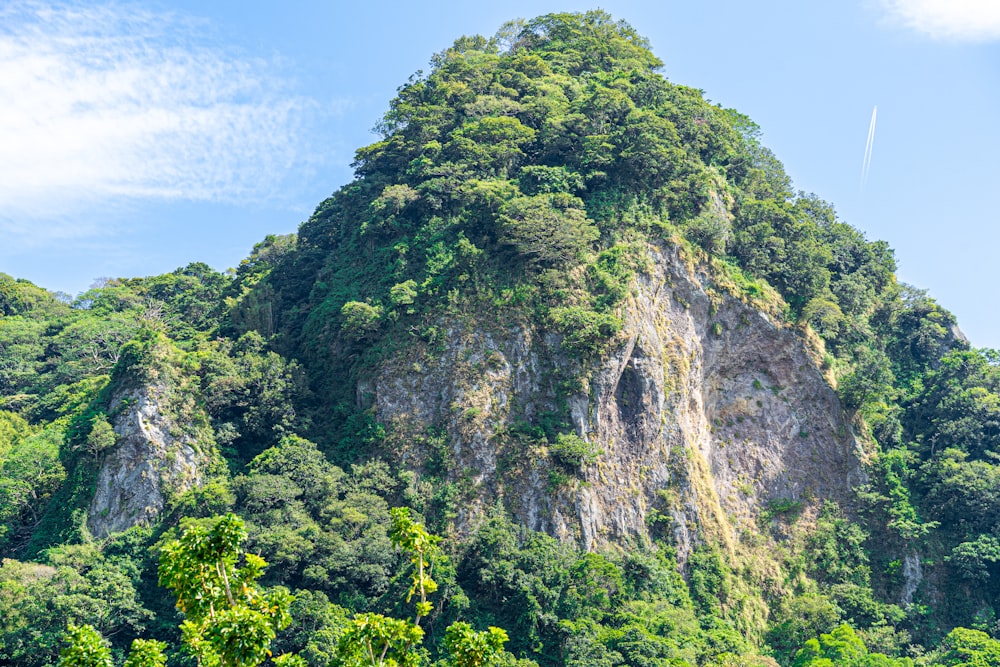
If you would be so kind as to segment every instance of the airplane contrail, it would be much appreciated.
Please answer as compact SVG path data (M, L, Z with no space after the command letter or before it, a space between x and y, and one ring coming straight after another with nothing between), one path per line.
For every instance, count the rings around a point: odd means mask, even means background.
M868 174L870 169L873 143L876 125L877 111L877 104L873 108L867 140L861 176L861 189L864 190L868 178Z

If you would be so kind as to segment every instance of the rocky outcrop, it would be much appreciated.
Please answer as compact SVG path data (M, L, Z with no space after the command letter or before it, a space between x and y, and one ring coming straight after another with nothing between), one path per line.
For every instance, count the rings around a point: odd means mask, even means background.
M186 491L201 484L204 459L197 442L166 414L165 406L169 404L168 387L163 383L125 389L113 397L110 406L117 443L104 457L98 475L96 491L89 509L88 528L98 538L152 521L161 513L169 496Z
M589 369L565 357L559 337L520 322L485 326L481 318L453 319L442 327L443 344L411 349L387 363L359 386L359 400L373 404L378 419L387 424L400 457L419 468L429 455L419 447L419 434L440 427L447 432L453 475L475 490L459 521L467 524L498 498L526 525L592 547L649 532L651 522L673 532L682 560L696 540L708 536L723 543L773 500L848 499L850 487L862 481L854 437L840 404L803 333L780 322L727 291L706 267L685 262L675 247L649 247L650 268L638 277L624 311L625 325L615 350ZM570 415L575 432L602 452L595 464L584 467L570 483L559 477L544 442L519 436L518 427L555 413ZM569 392L565 368L576 365L584 382Z
M855 442L837 396L825 379L805 339L796 330L776 323L773 318L716 288L708 272L691 270L673 251L651 253L655 269L640 278L636 292L626 311L626 343L596 372L585 410L586 418L577 421L577 429L595 440L606 453L596 470L588 471L589 486L579 491L582 535L586 544L627 533L642 532L651 506L659 506L671 515L679 548L686 551L690 530L716 531L721 540L733 529L754 521L769 500L847 499L850 488L861 481Z

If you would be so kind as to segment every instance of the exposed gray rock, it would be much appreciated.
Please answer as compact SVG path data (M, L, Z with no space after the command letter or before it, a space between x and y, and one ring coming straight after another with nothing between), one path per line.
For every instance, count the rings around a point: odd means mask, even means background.
M903 589L900 601L905 607L911 605L913 601L913 597L923 580L923 572L919 555L915 553L908 553L904 556L902 572L904 581Z
M407 445L411 436L434 425L447 427L457 475L472 479L478 499L465 507L458 523L468 525L499 497L524 525L591 547L647 533L652 509L674 535L681 561L702 536L728 541L737 527L753 522L770 499L848 498L851 487L862 481L854 436L836 395L824 376L804 335L714 286L707 270L684 263L676 248L649 247L651 270L639 276L623 311L625 324L617 348L594 368L582 369L589 385L559 403L555 384L561 369L577 364L560 347L560 338L522 323L484 324L481 318L449 322L443 348L432 352L411 350L384 364L374 377L362 379L358 394L372 395L377 418L388 425L402 458L418 468L427 453ZM604 451L595 465L581 471L579 483L554 490L548 480L553 465L543 446L511 437L509 430L516 421L531 421L548 410L566 410L576 433Z
M203 459L196 442L164 413L168 389L163 384L127 389L111 398L110 410L118 442L104 457L98 476L96 492L89 508L88 527L92 534L101 537L152 521L162 512L166 499L170 494L184 492L202 483L201 464Z

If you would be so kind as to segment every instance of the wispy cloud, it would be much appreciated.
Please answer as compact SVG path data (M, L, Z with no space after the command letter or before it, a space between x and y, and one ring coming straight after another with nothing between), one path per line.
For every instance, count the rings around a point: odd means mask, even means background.
M977 42L1000 40L1000 1L996 0L879 0L889 19L895 23L937 39L952 41Z
M74 228L67 218L78 210L150 198L202 201L259 201L277 196L292 167L306 158L304 126L314 103L289 91L271 62L242 55L234 49L211 45L206 26L181 15L154 13L132 5L57 4L16 0L0 7L0 231L51 235L93 232Z

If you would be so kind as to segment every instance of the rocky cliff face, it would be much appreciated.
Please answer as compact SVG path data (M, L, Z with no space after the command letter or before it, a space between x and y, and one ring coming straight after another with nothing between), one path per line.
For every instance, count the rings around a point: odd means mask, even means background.
M98 475L97 488L89 509L88 527L95 536L102 537L154 520L162 511L169 495L183 492L201 484L204 459L197 442L183 431L166 412L165 406L169 404L167 384L160 383L126 389L116 394L110 402L110 413L114 415L113 426L118 439L116 444L105 456Z
M589 367L565 356L558 337L523 324L455 318L447 323L443 346L414 348L389 362L359 385L359 402L373 404L378 419L390 426L390 438L401 458L418 468L429 454L421 448L419 434L444 428L454 461L452 478L473 490L460 522L468 522L499 498L525 525L591 546L647 533L652 519L673 532L682 560L698 538L729 541L735 529L755 519L771 500L846 499L850 487L862 481L856 443L839 402L804 335L726 292L706 268L683 261L676 247L649 247L650 269L639 276L624 311L625 326L612 353ZM568 481L552 473L558 468L543 443L517 436L517 425L556 412L569 412L576 435L594 444L603 454ZM579 390L566 392L565 367L577 367Z

